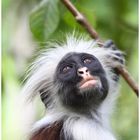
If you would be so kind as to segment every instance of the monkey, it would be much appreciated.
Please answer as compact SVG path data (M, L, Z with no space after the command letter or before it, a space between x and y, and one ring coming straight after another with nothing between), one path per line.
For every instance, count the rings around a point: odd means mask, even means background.
M112 40L109 40L105 42L103 47L99 47L97 41L84 39L86 38L82 37L77 38L73 36L68 36L65 43L57 43L51 44L53 47L45 50L36 60L33 64L31 68L31 72L29 77L24 86L23 91L27 96L28 99L33 99L37 95L39 95L41 100L45 106L46 111L45 117L35 123L31 132L29 140L116 140L116 138L110 124L110 118L113 111L114 106L119 93L119 74L116 68L119 66L124 66L125 61L124 58L124 53L118 49Z

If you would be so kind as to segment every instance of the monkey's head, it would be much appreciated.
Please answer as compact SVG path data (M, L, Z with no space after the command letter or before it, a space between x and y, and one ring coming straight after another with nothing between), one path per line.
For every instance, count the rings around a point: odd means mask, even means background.
M114 71L113 67L121 63L122 57L122 52L116 49L100 48L96 46L96 42L92 40L87 41L83 38L76 39L73 37L68 37L65 44L52 44L53 48L46 51L41 54L39 58L38 57L31 68L31 74L26 83L23 89L23 93L27 94L27 98L31 98L38 94L40 94L41 99L45 105L49 109L54 109L59 112L63 111L64 108L69 109L75 109L79 111L84 111L92 108L92 109L104 106L106 107L106 102L111 103L113 101L117 94L116 94L118 82L117 81L118 77ZM59 110L61 107L61 111Z
M71 107L75 109L84 109L84 108L88 109L91 107L99 105L102 102L106 96L108 92L108 80L107 82L106 74L99 60L93 55L86 53L78 53L72 52L67 54L61 59L61 60L57 66L54 79L54 84L57 85L58 89L58 93L57 93L60 99L64 105Z

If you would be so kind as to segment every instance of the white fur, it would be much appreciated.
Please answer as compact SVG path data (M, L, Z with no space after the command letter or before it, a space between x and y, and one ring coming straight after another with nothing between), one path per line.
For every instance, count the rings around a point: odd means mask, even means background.
M74 140L115 140L115 139L111 132L106 128L102 126L102 124L99 125L99 124L92 120L85 118L81 117L80 119L72 121L74 120L71 118L68 120L66 122L64 126L64 130L67 132L65 132L67 135L72 134L74 136Z
M67 116L68 116L68 118L64 124L64 129L66 134L71 134L74 136L75 140L115 140L115 139L110 130L110 125L109 121L110 119L110 115L114 106L115 101L118 95L118 85L112 79L113 74L110 70L111 67L115 67L116 65L120 65L116 62L112 62L110 59L106 59L106 56L111 55L112 57L117 56L114 55L114 51L110 49L102 48L98 47L95 41L93 40L86 41L83 36L82 38L76 39L75 37L71 36L72 37L68 37L66 43L64 44L59 45L55 43L50 45L56 48L49 49L41 54L41 57L40 57L36 60L31 68L32 72L28 80L23 89L23 93L27 95L27 98L31 98L38 94L39 90L45 87L49 84L51 89L53 79L52 79L55 72L56 67L59 62L67 53L72 52L83 52L91 54L98 58L99 62L100 61L104 68L109 82L110 87L109 88L109 92L106 98L103 102L98 111L99 116L94 113L95 112L91 110L91 115L92 113L95 119L96 120L91 120L85 117L79 115L75 113L69 111L63 107L55 95L55 91L57 90L57 86L53 88L53 94L51 95L53 98L53 103L49 105L52 106L53 104L53 110L48 111L46 116L41 120L35 124L34 129L36 130L45 125L50 124ZM78 116L78 120L72 119Z

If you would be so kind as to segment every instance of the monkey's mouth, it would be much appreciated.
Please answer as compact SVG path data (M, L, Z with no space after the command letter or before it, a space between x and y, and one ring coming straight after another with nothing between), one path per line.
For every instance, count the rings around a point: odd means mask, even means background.
M82 90L89 89L97 87L97 86L99 83L99 78L95 77L89 77L87 78L82 80L78 85L79 89Z

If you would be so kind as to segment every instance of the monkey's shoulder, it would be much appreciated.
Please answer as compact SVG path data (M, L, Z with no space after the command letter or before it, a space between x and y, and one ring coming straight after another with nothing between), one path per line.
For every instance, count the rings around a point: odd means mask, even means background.
M63 122L61 121L57 121L53 123L54 124L44 126L42 127L38 130L33 133L30 139L31 140L63 140L63 131L62 133Z

